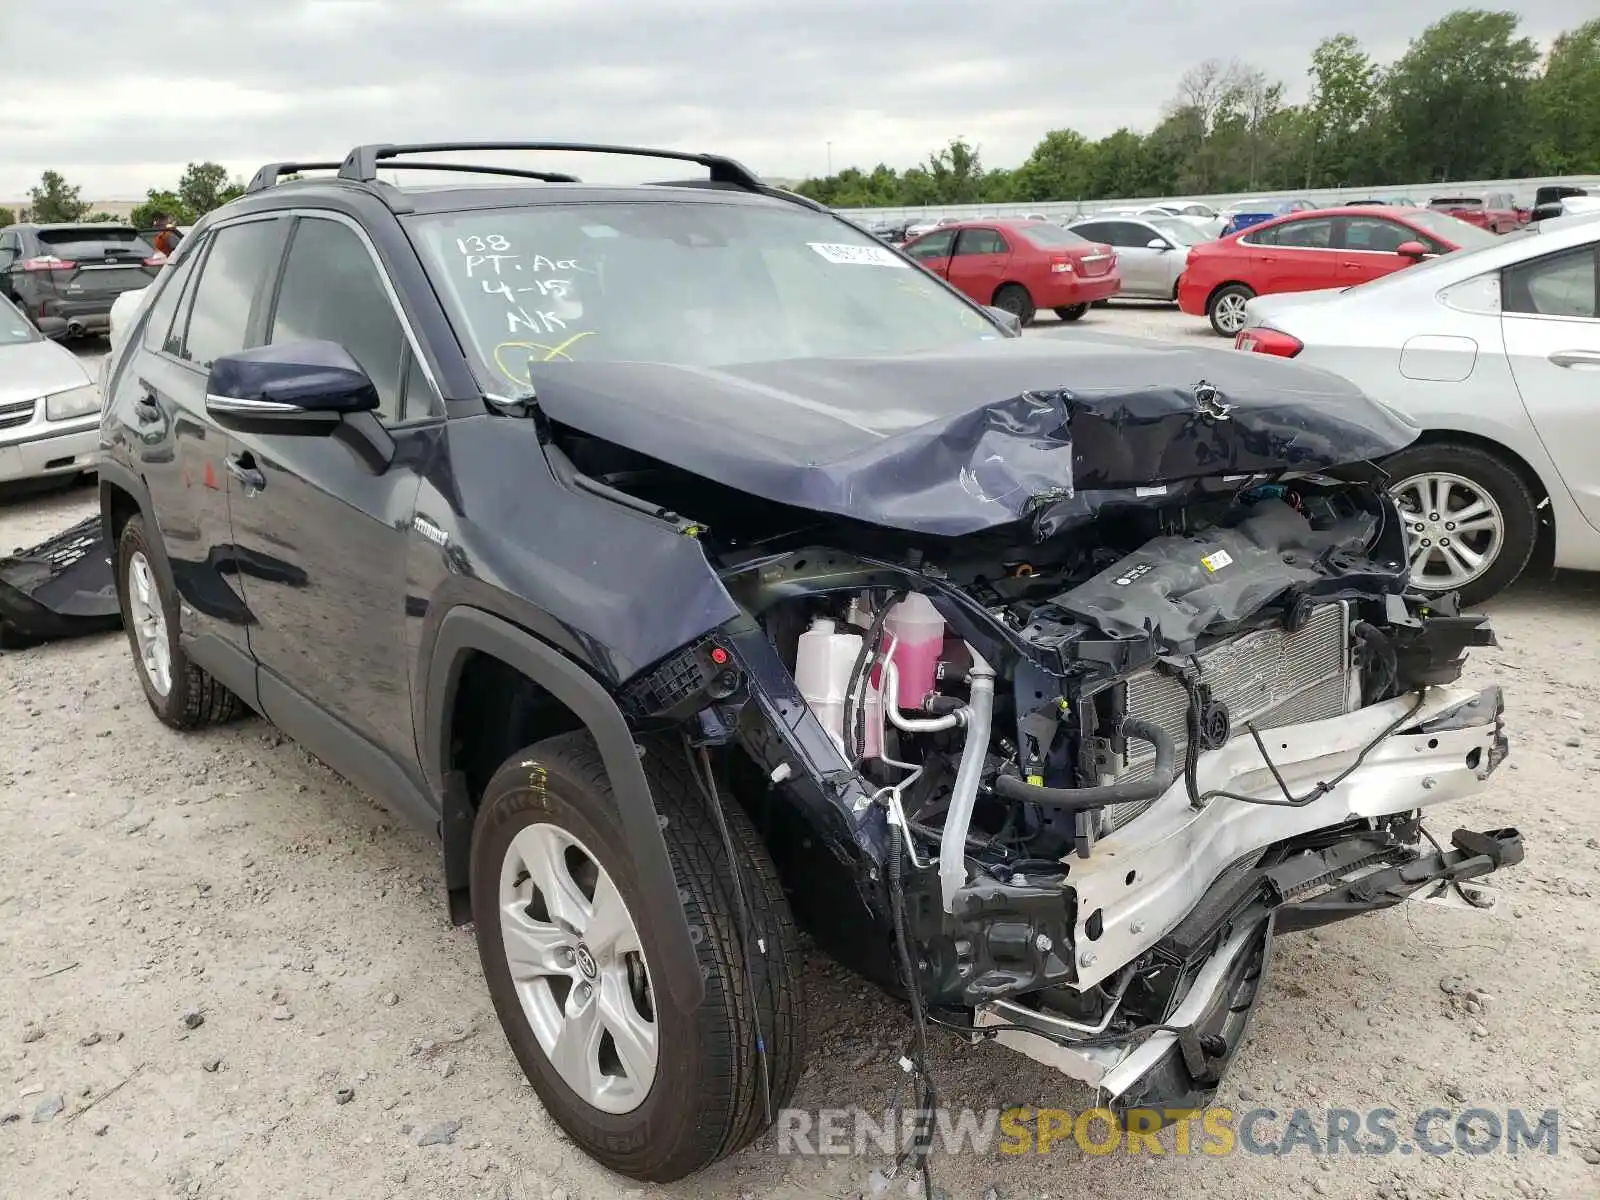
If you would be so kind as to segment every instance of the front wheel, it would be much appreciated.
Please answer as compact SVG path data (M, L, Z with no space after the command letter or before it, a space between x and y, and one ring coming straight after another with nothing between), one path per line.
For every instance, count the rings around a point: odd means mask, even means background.
M804 1063L801 959L795 928L771 861L743 810L729 797L721 801L735 850L731 862L719 828L693 780L680 747L653 742L643 759L706 990L703 1004L683 1012L652 986L652 964L667 952L640 918L646 906L600 755L586 732L541 741L507 761L487 784L473 835L470 888L478 948L491 998L513 1052L549 1114L583 1151L613 1171L643 1181L670 1183L748 1145L791 1097ZM751 927L742 922L737 887L742 887Z
M1244 326L1246 317L1245 305L1255 294L1251 288L1242 284L1231 284L1217 290L1211 297L1207 309L1210 322L1215 332L1220 336L1231 338L1237 335Z
M994 306L1011 313L1018 318L1021 325L1026 326L1032 321L1036 313L1035 303L1026 288L1018 284L1004 284L996 292L992 301Z
M1055 308L1055 313L1060 321L1067 322L1072 322L1080 319L1087 313L1089 306L1086 302L1075 305Z
M1386 460L1384 466L1392 481L1390 490L1405 524L1413 587L1433 593L1459 592L1462 603L1475 606L1510 586L1523 571L1531 557L1537 534L1537 504L1525 480L1501 459L1480 447L1453 443L1434 443L1411 447Z

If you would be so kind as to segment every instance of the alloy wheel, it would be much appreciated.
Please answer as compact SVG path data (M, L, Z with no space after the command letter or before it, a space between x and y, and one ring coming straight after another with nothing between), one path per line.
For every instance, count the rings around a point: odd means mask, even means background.
M1218 298L1214 306L1213 313L1217 326L1230 335L1237 334L1243 327L1246 317L1245 311L1246 297L1237 292L1230 292Z
M152 687L159 696L166 698L172 687L171 650L162 602L150 564L144 553L137 551L129 558L127 587L130 618L141 662Z
M1494 564L1505 542L1505 520L1499 505L1484 488L1463 476L1442 472L1431 472L1408 477L1393 486L1390 492L1400 509L1405 526L1413 584L1428 591L1455 591L1479 578Z
M520 831L507 849L501 871L498 906L508 968L524 1014L541 1049L567 1086L593 1107L609 1114L626 1114L644 1102L655 1076L658 1058L658 1028L649 977L637 928L617 887L595 855L570 832L552 824L534 824Z

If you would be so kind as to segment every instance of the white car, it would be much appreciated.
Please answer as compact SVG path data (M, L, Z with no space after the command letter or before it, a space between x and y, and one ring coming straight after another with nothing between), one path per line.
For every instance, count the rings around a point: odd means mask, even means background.
M76 355L41 334L17 307L0 295L0 483L75 474L94 469L97 462L101 393Z
M1340 374L1423 427L1421 439L1384 462L1407 523L1414 581L1427 591L1457 591L1471 604L1502 591L1524 571L1542 537L1549 537L1556 567L1600 571L1600 248L1600 220L1568 219L1533 236L1509 238L1479 250L1451 253L1351 289L1256 297L1249 301L1236 348L1287 357Z
M1174 216L1135 217L1137 216L1094 217L1072 222L1067 226L1069 230L1090 241L1109 245L1115 249L1122 286L1117 297L1168 301L1175 301L1178 281L1187 263L1190 248L1204 236L1190 224Z

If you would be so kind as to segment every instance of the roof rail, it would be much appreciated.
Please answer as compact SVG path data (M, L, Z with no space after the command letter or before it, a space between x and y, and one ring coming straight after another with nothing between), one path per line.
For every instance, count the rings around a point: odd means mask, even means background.
M450 172L480 173L524 178L553 183L581 183L578 177L571 174L507 167L441 162L384 162L379 170L420 170Z
M342 164L335 162L278 162L267 164L260 168L251 179L245 190L246 194L258 192L276 185L279 181L281 176L295 174L307 170L337 170Z
M663 159L696 163L709 169L711 182L729 184L746 190L766 192L770 189L750 170L735 160L724 156L677 151L599 144L555 142L446 142L409 144L373 144L358 146L350 151L339 171L340 178L367 182L376 181L379 164L396 165L389 161L403 155L456 151L546 151L605 154ZM460 169L499 173L494 167L464 167Z

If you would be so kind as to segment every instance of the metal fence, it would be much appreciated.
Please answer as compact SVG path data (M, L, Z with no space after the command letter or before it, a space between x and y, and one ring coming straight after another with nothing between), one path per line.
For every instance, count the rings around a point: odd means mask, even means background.
M1072 219L1110 209L1178 202L1200 202L1222 210L1241 200L1260 198L1271 199L1302 198L1331 208L1349 200L1406 198L1424 206L1435 196L1469 196L1492 192L1511 192L1519 205L1531 205L1538 187L1557 184L1582 187L1600 194L1600 175L1527 179L1482 180L1274 192L1246 192L1181 196L1156 196L1119 199L846 209L852 218L860 221L932 219L940 217L976 218L1040 216L1052 220Z

